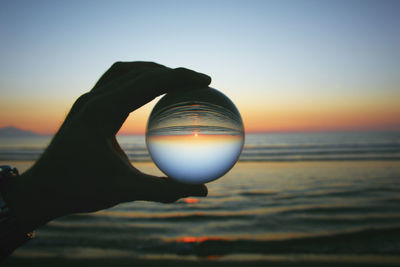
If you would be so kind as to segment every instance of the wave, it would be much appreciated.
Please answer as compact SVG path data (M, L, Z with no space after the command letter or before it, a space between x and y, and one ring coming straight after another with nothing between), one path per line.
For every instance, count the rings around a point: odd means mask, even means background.
M281 200L296 200L300 198L305 198L309 199L318 198L333 198L331 197L351 198L365 196L371 197L371 194L375 194L384 193L382 194L391 193L395 193L399 192L399 188L395 186L391 187L383 186L378 186L376 187L370 187L357 189L339 188L333 189L329 188L314 190L307 192L288 192L274 196L274 199Z
M246 139L245 145L239 160L247 162L252 161L256 162L297 161L340 161L369 160L400 160L400 133L375 134L367 133L360 134L348 133L346 134L274 134L269 134L249 135ZM42 137L38 139L27 138L0 139L0 160L4 161L17 160L37 160L43 152L47 143L50 141L51 137L45 138ZM146 147L144 136L121 136L117 139L132 162L145 162L152 161ZM211 131L223 133L229 132L238 134L238 130L225 128L223 124L222 126L201 126L205 132ZM169 124L168 129L177 132L182 131L181 127ZM159 132L166 127L154 129ZM191 127L193 126L187 125L183 127Z
M252 162L264 162L287 161L330 161L353 160L400 160L400 148L383 149L381 146L373 150L369 147L361 149L347 150L323 150L321 147L320 150L297 150L293 148L283 150L282 148L272 150L265 148L263 150L259 148L255 149L256 148L249 149L245 147L240 157L239 161ZM4 161L19 160L36 160L40 157L44 150L45 149L33 149L27 148L23 149L17 148L19 149L0 149L0 160ZM130 160L134 162L147 162L151 161L150 155L145 147L132 147L128 148L122 147Z
M277 195L278 193L277 191L265 190L253 190L249 191L246 191L238 193L243 196L268 196Z
M365 254L398 255L400 251L400 226L379 228L375 227L336 232L312 234L300 236L296 235L282 239L269 239L242 237L212 236L183 236L161 239L150 236L144 238L141 233L141 229L132 229L124 232L122 229L111 231L107 228L98 228L91 234L78 228L68 228L62 230L69 233L61 239L54 239L50 233L61 229L57 227L48 227L39 232L40 241L34 240L30 242L30 247L52 248L79 247L127 249L140 253L169 253L181 255L195 255L199 256L241 254L262 254L266 255L287 254L348 254ZM155 228L148 228L157 233L159 229ZM149 235L150 230L143 233ZM108 235L101 234L108 231Z
M61 219L61 221L66 222L87 222L85 223L93 222L97 222L103 220L108 220L110 216L118 219L118 221L125 222L150 222L154 223L163 222L191 222L216 221L237 220L241 219L246 221L255 217L255 213L227 212L191 212L169 213L160 213L156 214L150 213L135 213L113 212L105 212L100 212L94 216L92 215L81 215L69 216Z
M242 253L278 254L281 253L323 253L366 254L370 253L393 254L400 253L400 228L396 227L394 228L385 228L381 229L377 228L364 229L351 232L326 234L326 235L287 239L283 240L269 240L271 241L241 239L237 240L223 240L212 239L201 242L193 248L193 252L200 255ZM368 245L365 245L367 241Z

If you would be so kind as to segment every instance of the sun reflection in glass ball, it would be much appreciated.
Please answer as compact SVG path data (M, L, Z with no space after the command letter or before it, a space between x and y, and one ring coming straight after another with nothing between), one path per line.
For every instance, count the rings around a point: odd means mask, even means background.
M238 159L242 150L244 142L244 132L243 123L239 112L231 100L220 92L209 87L170 93L166 94L154 107L148 120L146 132L146 144L151 157L160 170L171 178L184 183L198 184L212 181L222 176L232 168Z

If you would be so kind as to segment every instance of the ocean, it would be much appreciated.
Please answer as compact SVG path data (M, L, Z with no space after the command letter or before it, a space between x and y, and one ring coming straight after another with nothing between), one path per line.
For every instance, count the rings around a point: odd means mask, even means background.
M50 257L75 258L184 259L194 261L244 260L249 261L343 262L348 263L400 264L400 132L338 132L334 133L296 133L248 134L240 160L224 177L208 184L209 194L206 198L186 198L171 204L140 202L124 203L112 208L94 213L69 215L53 221L36 231L36 238L14 252L13 258L45 258ZM0 138L0 164L8 163L17 166L22 171L30 167L40 155L51 138L42 136L29 138ZM148 155L143 136L118 136L119 142L137 168L151 174L162 175Z

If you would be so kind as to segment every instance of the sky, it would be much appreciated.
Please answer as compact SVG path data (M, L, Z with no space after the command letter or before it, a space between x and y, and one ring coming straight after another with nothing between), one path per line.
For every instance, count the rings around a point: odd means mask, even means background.
M233 1L172 1L36 1L0 0L0 127L11 125L44 134L55 133L77 97L91 89L99 77L116 61L153 61L171 67L186 67L210 75L213 80L211 86L221 91L235 103L242 115L246 132L288 132L321 131L400 130L400 18L400 1L305 1ZM121 129L122 134L143 133L150 112L157 99L132 113Z

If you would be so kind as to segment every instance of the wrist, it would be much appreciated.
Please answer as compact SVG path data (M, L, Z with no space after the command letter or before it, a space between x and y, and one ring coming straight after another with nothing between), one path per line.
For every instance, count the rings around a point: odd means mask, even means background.
M46 195L35 186L35 178L32 171L28 169L28 171L15 178L10 180L6 187L2 192L4 199L22 231L27 232L27 233L32 231L43 225L52 219L56 217L54 213L47 208L46 202L47 200Z
M13 168L9 166L0 166L0 261L11 254L15 249L23 244L29 240L33 237L33 232L26 229L32 229L26 226L25 222L22 224L23 220L17 218L14 212L13 208L8 205L9 201L8 197L10 192L9 188L19 176L17 169Z

